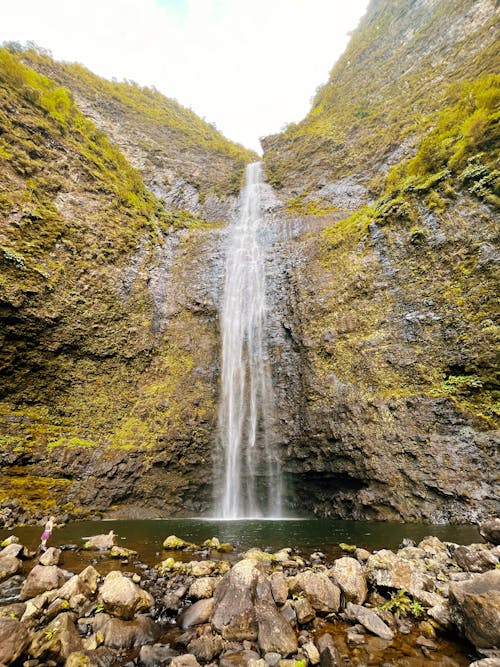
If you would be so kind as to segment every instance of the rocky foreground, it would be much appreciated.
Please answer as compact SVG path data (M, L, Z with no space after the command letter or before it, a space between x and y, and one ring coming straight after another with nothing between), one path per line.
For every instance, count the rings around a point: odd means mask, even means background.
M33 667L64 665L69 667L126 665L188 667L207 664L225 667L287 667L369 665L417 667L421 665L492 667L500 665L500 518L483 525L482 534L487 543L458 546L429 536L416 545L408 541L396 552L382 550L372 553L354 546L340 545L347 554L329 563L319 551L305 559L286 548L271 554L256 548L233 558L232 547L213 538L200 547L171 535L163 544L167 558L151 569L136 559L137 553L116 545L113 533L92 537L84 545L93 562L76 575L63 569L65 550L51 547L39 556L29 552L14 535L3 542L0 556L0 664ZM116 568L101 576L96 552L116 561ZM133 562L136 572L122 572L120 568ZM464 642L459 652L449 638ZM192 551L193 560L185 560Z

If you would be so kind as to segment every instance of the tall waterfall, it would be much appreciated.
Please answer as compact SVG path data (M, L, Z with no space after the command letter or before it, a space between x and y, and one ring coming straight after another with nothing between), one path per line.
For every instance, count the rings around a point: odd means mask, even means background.
M266 314L266 293L263 239L264 231L262 201L262 171L261 162L247 166L245 186L240 197L238 213L230 227L227 251L225 283L221 316L222 342L222 380L219 413L219 436L224 459L222 498L219 505L219 516L228 519L281 515L281 486L278 460L273 449L273 428L274 406L272 385L265 336Z

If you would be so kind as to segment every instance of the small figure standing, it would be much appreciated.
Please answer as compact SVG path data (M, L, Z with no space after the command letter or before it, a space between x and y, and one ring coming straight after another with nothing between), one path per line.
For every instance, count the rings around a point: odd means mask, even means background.
M48 540L51 536L55 523L55 517L51 515L49 519L44 526L44 530L41 536L41 541L40 546L41 550L46 550L46 544Z

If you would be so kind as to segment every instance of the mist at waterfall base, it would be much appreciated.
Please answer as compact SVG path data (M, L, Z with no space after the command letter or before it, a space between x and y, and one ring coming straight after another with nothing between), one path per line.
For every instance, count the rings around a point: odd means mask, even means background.
M244 187L241 194L237 212L228 230L224 289L221 309L222 357L221 390L218 423L223 476L222 493L216 493L216 516L226 519L280 517L282 513L282 485L279 460L274 443L274 397L266 341L266 287L264 225L262 195L263 187L261 162L247 165ZM218 480L221 471L215 469L213 479Z

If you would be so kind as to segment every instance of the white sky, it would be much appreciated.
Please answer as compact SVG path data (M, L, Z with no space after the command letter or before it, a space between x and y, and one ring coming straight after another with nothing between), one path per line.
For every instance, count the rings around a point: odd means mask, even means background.
M132 79L142 85L151 85L216 125L229 138L256 150L260 149L258 137L277 132L287 123L298 121L306 115L316 88L327 80L330 69L347 44L347 33L355 28L369 0L0 0L0 41L33 41L52 52L55 59L80 62L100 76Z

